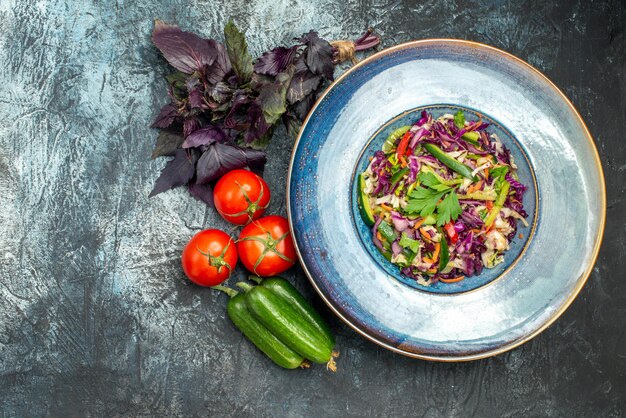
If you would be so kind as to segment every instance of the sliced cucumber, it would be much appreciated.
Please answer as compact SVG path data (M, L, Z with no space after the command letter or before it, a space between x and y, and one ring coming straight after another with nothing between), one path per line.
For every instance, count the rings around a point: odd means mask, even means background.
M369 198L365 191L365 179L363 174L360 173L358 181L358 204L361 215L365 223L370 226L374 225L375 221L374 215L371 207L369 202Z

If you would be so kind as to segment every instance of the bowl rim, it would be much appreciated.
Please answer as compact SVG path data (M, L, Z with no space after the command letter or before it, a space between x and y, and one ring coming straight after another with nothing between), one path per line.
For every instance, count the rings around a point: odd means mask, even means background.
M440 362L460 362L476 360L491 357L511 350L534 338L553 324L571 305L586 283L597 261L604 234L606 219L606 183L598 150L591 134L581 115L569 98L545 75L527 62L503 50L483 43L461 39L447 38L428 38L406 42L381 50L364 59L348 69L330 84L316 101L303 122L293 146L289 164L286 185L286 203L288 223L292 237L296 236L292 218L292 210L290 202L290 187L296 152L303 133L311 117L321 102L338 83L361 67L395 52L427 44L446 43L466 46L472 48L483 49L497 54L529 70L540 78L560 96L574 114L583 128L584 136L594 153L594 163L602 185L601 190L601 212L600 227L592 251L592 259L577 284L572 290L564 304L543 324L534 331L523 337L493 349L467 355L451 356L438 356L406 351L391 345L368 334L339 312L321 291L305 264L296 240L293 241L300 264L313 287L332 312L345 323L366 339L389 350L409 357Z

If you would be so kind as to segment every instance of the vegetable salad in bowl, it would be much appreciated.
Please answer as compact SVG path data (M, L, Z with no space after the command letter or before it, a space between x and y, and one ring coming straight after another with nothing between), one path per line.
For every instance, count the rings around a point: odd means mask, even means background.
M403 275L416 280L419 285L427 286L437 282L454 283L481 272L485 268L492 268L504 261L504 255L517 232L517 221L527 224L523 201L526 186L519 182L513 157L495 134L487 132L489 125L481 120L468 121L460 110L454 115L446 114L436 119L430 113L423 111L420 118L411 126L403 126L392 132L379 150L374 153L366 170L358 176L359 208L364 221L372 227L372 241L385 258L398 267Z

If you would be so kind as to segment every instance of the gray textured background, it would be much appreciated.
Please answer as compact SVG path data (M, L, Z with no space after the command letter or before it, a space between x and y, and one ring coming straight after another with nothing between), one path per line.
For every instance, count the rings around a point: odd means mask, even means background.
M44 1L0 0L0 409L3 416L140 416L144 415L333 416L397 415L440 416L623 416L626 412L626 238L626 144L625 5L623 1L454 1L362 1L300 0L210 1L192 0ZM387 46L425 37L458 37L489 43L529 61L562 88L580 110L596 140L607 178L608 220L603 247L589 282L568 311L548 330L524 346L494 358L463 364L438 364L404 358L370 344L333 317L314 293L299 268L287 274L331 322L342 354L334 376L320 366L304 371L286 371L274 366L242 337L225 317L226 296L188 284L179 267L180 248L195 231L210 226L229 228L215 214L180 189L149 200L147 196L164 161L148 159L157 133L147 127L165 98L163 75L169 70L148 39L155 17L207 35L221 37L221 28L231 15L247 32L253 55L314 27L327 39L354 38L367 26L375 26ZM291 141L281 129L272 141L266 178L274 194L270 212L285 214L284 192Z

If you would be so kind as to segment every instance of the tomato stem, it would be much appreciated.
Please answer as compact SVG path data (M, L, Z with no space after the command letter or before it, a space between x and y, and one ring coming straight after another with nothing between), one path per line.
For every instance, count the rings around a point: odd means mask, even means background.
M255 236L240 238L237 242L246 241L256 241L262 243L265 247L262 253L257 260L253 268L253 272L257 273L256 269L260 264L263 260L268 252L270 251L277 255L280 258L288 262L293 263L294 261L290 258L283 254L278 251L277 245L288 236L289 236L290 232L287 232L281 236L277 239L273 239L273 238L270 232L266 230L267 239Z
M224 260L224 257L229 248L231 244L232 240L229 240L228 244L224 248L219 256L213 256L208 252L202 251L197 245L196 247L199 252L206 257L207 257L209 265L217 268L218 273L221 272L222 267L226 267L230 274L232 271L232 267L228 262Z
M237 291L228 287L220 285L214 285L216 286L211 286L211 288L216 290L221 291L227 294L231 298L237 295L238 293Z
M237 216L245 214L248 216L249 222L253 221L253 216L258 209L266 209L269 203L262 207L260 203L264 195L264 190L263 183L257 178L258 182L259 180L260 191L259 195L256 201L252 201L243 187L237 182L235 183L239 188L248 204L248 208L240 212L234 214L230 214L230 216Z

